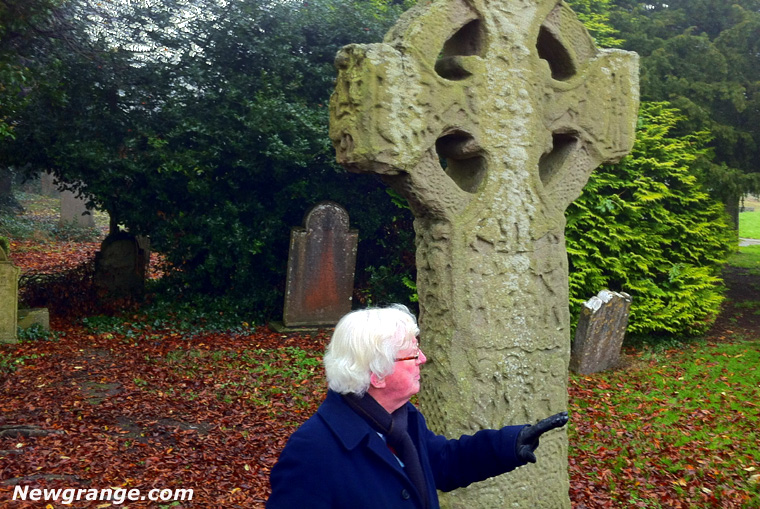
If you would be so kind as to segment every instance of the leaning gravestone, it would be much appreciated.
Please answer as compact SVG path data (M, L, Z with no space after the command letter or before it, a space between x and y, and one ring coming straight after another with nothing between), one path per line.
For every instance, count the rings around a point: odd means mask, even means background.
M566 207L581 193L591 171L601 163L617 161L630 150L634 139L638 99L638 58L634 53L598 49L566 3L555 0L436 0L420 3L405 14L380 44L346 46L337 54L338 80L331 101L330 134L340 163L351 171L378 174L407 199L415 216L420 322L429 362L423 371L425 387L418 398L432 428L449 436L510 424L532 422L567 409L567 383L570 352L567 260L564 233ZM542 438L538 463L442 497L442 507L470 509L516 507L557 509L570 507L566 432L562 429Z
M18 287L18 282L20 273L20 269L12 264L4 248L0 245L0 343L15 343L17 339Z
M61 211L59 224L73 224L79 227L86 228L91 228L95 226L94 218L92 211L88 210L85 204L86 200L82 197L78 197L77 194L71 191L64 190L60 192Z
M316 204L306 215L303 227L292 228L291 234L284 307L283 322L286 327L304 326L335 325L341 317L351 310L358 237L358 231L349 228L349 218L345 209L336 203L327 201Z
M137 236L124 232L118 232L107 236L101 244L101 250L96 254L94 282L95 286L103 296L118 298L138 298L143 295L150 256L150 246L147 237Z
M628 294L623 292L619 293L603 289L599 294L586 301L582 307L571 352L570 369L574 372L581 374L589 374L614 368L618 365L623 341L625 336L632 299Z

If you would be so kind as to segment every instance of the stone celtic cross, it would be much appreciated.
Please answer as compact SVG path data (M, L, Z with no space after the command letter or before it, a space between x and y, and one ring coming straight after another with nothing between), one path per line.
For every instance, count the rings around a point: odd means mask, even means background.
M632 147L638 107L638 59L632 52L598 49L569 6L560 0L423 0L405 14L381 44L345 46L335 58L339 73L331 104L330 136L336 148L338 161L351 171L378 174L409 201L415 217L421 340L430 360L424 370L420 403L432 429L453 437L480 429L535 421L566 409L569 354L568 270L564 236L564 210L581 192L591 171L602 163L618 161ZM542 439L538 463L442 497L442 506L458 508L569 507L566 432L557 431Z

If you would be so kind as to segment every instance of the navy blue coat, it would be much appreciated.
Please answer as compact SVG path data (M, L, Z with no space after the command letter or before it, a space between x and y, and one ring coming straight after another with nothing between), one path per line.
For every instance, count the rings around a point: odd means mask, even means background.
M415 509L423 507L419 495L403 469L382 438L333 391L328 391L327 397L316 413L292 435L271 472L272 493L266 505L267 509ZM421 465L426 478L431 509L439 509L437 490L448 491L507 472L526 463L516 457L516 438L523 426L510 426L497 430L485 430L453 440L435 434L427 428L424 417L413 405L408 403L408 429L421 457Z

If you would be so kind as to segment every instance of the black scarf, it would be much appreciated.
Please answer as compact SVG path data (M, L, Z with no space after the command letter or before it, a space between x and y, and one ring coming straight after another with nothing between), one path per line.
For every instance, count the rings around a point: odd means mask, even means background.
M427 508L429 503L427 499L427 487L418 452L407 430L408 421L406 404L390 414L368 394L361 396L354 394L343 394L343 400L374 429L385 436L388 444L403 463L406 473L418 492L423 503L423 507Z

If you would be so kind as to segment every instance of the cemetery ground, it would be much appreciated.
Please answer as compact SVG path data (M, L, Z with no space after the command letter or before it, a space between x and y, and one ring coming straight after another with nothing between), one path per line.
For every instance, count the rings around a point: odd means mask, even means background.
M330 330L309 334L277 334L260 325L241 323L216 329L210 317L203 326L169 310L147 314L137 308L116 316L97 314L78 295L85 295L76 280L99 247L95 238L59 241L48 232L30 225L47 221L52 205L36 201L24 204L33 220L12 238L11 257L27 278L33 273L65 274L47 290L67 312L52 314L52 333L33 330L23 333L20 343L0 345L0 507L100 507L111 507L109 501L76 502L70 506L55 502L12 502L15 486L88 489L121 488L194 490L192 501L126 502L123 507L263 508L268 492L268 474L289 434L318 407L326 389L320 358ZM626 344L624 365L618 370L592 375L570 375L570 494L575 508L747 508L760 506L760 246L749 246L733 257L724 274L729 288L723 310L710 331L702 338L639 338Z

